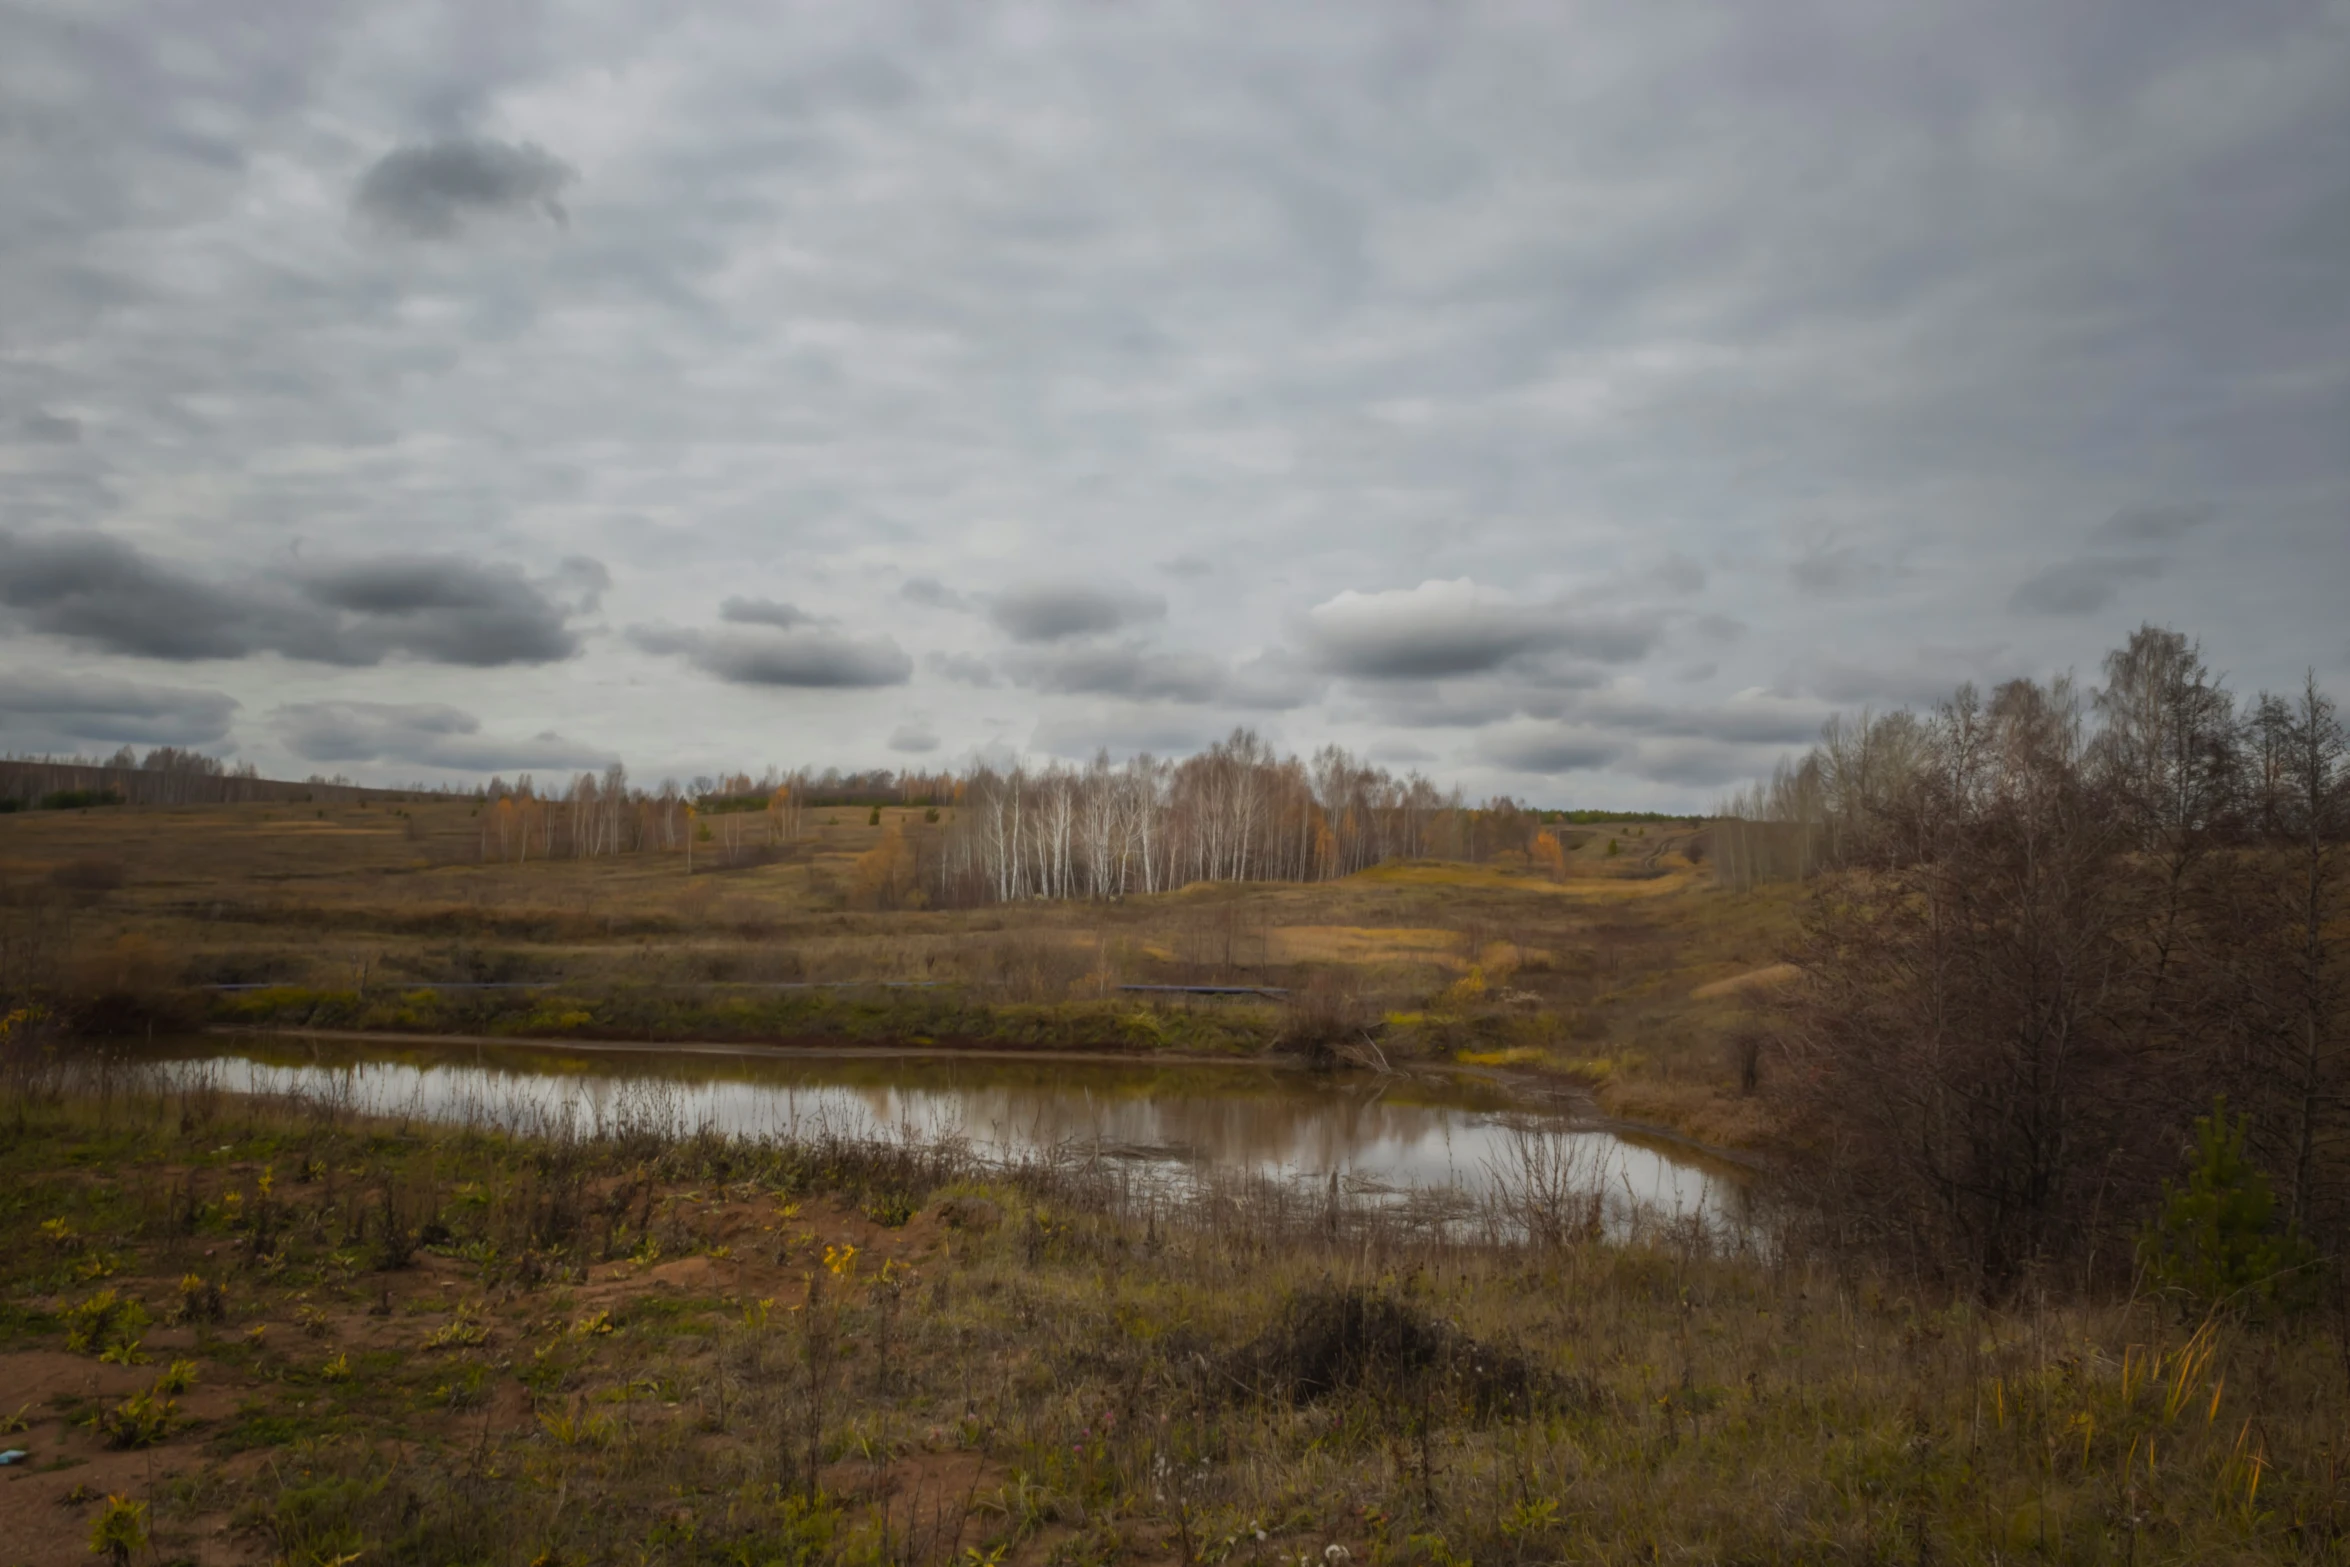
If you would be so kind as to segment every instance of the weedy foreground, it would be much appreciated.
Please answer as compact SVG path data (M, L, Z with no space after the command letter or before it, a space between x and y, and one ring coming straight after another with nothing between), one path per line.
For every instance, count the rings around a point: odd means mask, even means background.
M2185 1315L2164 1300L1976 1305L1931 1296L1790 1237L1652 1217L1624 1229L1590 1222L1594 1194L1536 1178L1444 1223L1378 1198L1251 1183L1157 1192L1074 1156L990 1169L952 1145L735 1141L649 1121L594 1137L357 1123L328 1106L174 1089L58 1047L13 1062L0 1160L0 1412L27 1458L0 1477L0 1562L516 1563L1417 1564L1655 1561L2344 1561L2350 1461L2343 1339L2331 1322Z

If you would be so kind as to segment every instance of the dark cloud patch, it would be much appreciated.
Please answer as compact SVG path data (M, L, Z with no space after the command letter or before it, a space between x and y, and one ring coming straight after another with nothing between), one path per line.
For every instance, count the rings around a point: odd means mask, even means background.
M939 749L941 742L934 729L925 722L904 722L893 730L887 741L888 748L901 754L920 755L931 753Z
M1158 569L1164 574L1175 579L1192 580L1202 579L1213 574L1216 568L1212 562L1203 556L1194 554L1183 554L1158 562Z
M2075 617L2098 613L2114 603L2126 584L2161 576L2164 562L2151 557L2083 557L2046 567L2020 583L2010 596L2009 607L2013 612L2044 616Z
M2196 504L2151 504L2124 508L2098 527L2096 534L2099 539L2142 545L2174 542L2209 523L2216 514L2211 506Z
M1487 673L1541 654L1564 653L1609 663L1628 662L1644 656L1659 639L1660 626L1653 618L1515 601L1463 580L1426 582L1414 589L1372 593L1346 592L1312 609L1306 619L1310 651L1323 669L1355 679L1378 681L1428 680Z
M71 417L53 414L36 408L21 419L20 428L24 436L32 441L53 444L76 444L81 441L83 430L80 421Z
M1158 650L1129 645L1083 644L1018 655L1008 662L1009 674L1021 686L1051 694L1113 696L1129 700L1209 704L1256 710L1283 710L1300 706L1318 694L1321 683L1284 654L1259 655L1234 666L1202 654Z
M2073 559L2049 565L2017 585L2008 602L2009 612L2051 617L2080 617L2104 611L2118 599L2127 584L2162 577L2169 564L2165 547L2178 543L2213 519L2213 509L2201 504L2147 504L2124 508L2098 526L2089 537L2090 550Z
M1609 692L1596 692L1568 697L1558 708L1563 716L1581 724L1603 729L1627 743L1659 739L1698 740L1728 744L1796 745L1813 739L1829 711L1817 703L1754 690L1722 701L1675 706Z
M486 139L454 139L394 149L376 162L360 180L354 199L355 209L376 228L414 238L437 239L456 236L469 222L482 217L540 212L561 226L568 221L559 197L577 176L570 167L533 143L512 144Z
M1511 771L1552 778L1579 773L1603 773L1680 786L1721 786L1743 780L1768 767L1771 754L1747 745L1695 737L1634 738L1581 726L1528 723L1501 728L1479 740L1476 754L1486 762Z
M991 621L1015 641L1034 644L1112 632L1164 617L1167 608L1163 598L1075 582L1037 582L1009 588L993 596L988 608Z
M238 658L257 647L257 606L251 600L157 562L115 539L88 533L27 538L0 535L0 600L19 612L31 629L102 651L169 660Z
M511 739L483 734L479 720L469 712L442 704L409 704L360 701L329 701L282 706L270 713L270 727L286 749L305 761L336 764L387 763L475 773L517 770L599 769L615 759L610 752L567 739L551 730L527 738Z
M331 663L375 664L396 653L428 662L480 668L561 661L578 653L581 639L568 627L566 610L511 564L486 564L453 555L381 556L310 572L297 580L311 604L347 613L316 629L307 628L284 637L278 649Z
M226 737L239 702L219 691L137 683L103 676L40 671L0 673L0 751L31 753L75 750L80 744L166 744L194 747L215 745Z
M1783 748L1812 740L1828 713L1820 705L1760 692L1745 692L1724 702L1671 706L1612 691L1567 693L1551 703L1521 701L1507 720L1485 724L1473 751L1483 762L1513 771L1549 776L1581 771L1606 771L1663 782L1711 782L1750 774L1769 755L1761 747Z
M955 682L981 688L993 688L1000 682L993 666L985 660L967 654L935 652L926 655L925 666L934 673Z
M906 580L899 589L899 596L910 602L940 609L962 610L968 607L967 597L932 576L916 576Z
M31 629L104 652L175 661L241 658L268 651L305 661L351 666L375 665L395 656L473 667L548 663L573 656L581 647L564 607L513 565L483 563L452 555L383 556L261 577L233 586L208 581L103 535L85 533L24 538L0 534L0 597ZM570 562L566 568L575 582L582 568L595 562Z
M1562 707L1562 700L1508 681L1482 680L1453 683L1402 683L1372 687L1359 707L1341 703L1336 715L1345 720L1367 720L1383 728L1406 731L1476 728L1527 715L1530 707L1552 715Z
M785 628L816 624L819 618L791 604L766 598L729 597L720 605L721 620L737 624L754 624Z
M659 627L632 627L628 639L648 653L680 657L702 672L732 684L807 689L859 689L903 685L911 677L912 661L894 640L885 635L861 636L814 626L787 629L749 629L706 632Z

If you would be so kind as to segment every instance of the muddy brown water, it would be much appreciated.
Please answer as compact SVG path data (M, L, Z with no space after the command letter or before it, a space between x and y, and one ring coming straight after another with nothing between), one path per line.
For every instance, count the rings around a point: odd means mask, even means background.
M170 1082L234 1092L300 1096L366 1115L527 1130L611 1131L630 1124L761 1137L957 1138L984 1161L1045 1157L1108 1159L1141 1178L1181 1181L1228 1174L1263 1176L1371 1198L1489 1194L1522 1177L1529 1151L1608 1196L1611 1214L1697 1214L1734 1223L1747 1216L1748 1193L1736 1167L1596 1124L1577 1100L1531 1099L1523 1086L1444 1074L1316 1073L1275 1063L765 1050L758 1047L388 1041L284 1035L211 1035L158 1042L142 1053Z

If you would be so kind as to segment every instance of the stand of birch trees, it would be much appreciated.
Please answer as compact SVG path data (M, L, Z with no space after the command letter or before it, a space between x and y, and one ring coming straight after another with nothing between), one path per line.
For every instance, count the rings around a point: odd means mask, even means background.
M1256 733L1242 728L1202 753L1177 761L1144 754L1114 765L1105 751L1084 767L978 769L957 781L955 818L938 862L942 897L953 902L1011 901L1030 898L1105 898L1162 891L1198 882L1303 881L1341 877L1385 860L1440 854L1453 844L1462 812L1458 791L1448 794L1417 773L1400 779L1329 746L1307 760L1278 756Z

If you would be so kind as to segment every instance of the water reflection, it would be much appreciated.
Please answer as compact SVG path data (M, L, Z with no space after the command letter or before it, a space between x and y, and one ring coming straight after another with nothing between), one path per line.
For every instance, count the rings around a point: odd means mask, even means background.
M1129 1162L1140 1173L1172 1178L1231 1172L1340 1185L1353 1193L1485 1192L1522 1156L1529 1136L1543 1140L1613 1196L1660 1211L1728 1218L1744 1193L1721 1172L1514 1102L1494 1087L1444 1079L1321 1075L1261 1064L1208 1065L1087 1060L619 1049L564 1046L399 1046L285 1039L224 1041L214 1036L157 1047L158 1064L176 1081L208 1080L229 1091L305 1095L367 1114L521 1128L606 1129L651 1118L679 1132L704 1128L737 1135L959 1138L984 1159L1077 1151Z

